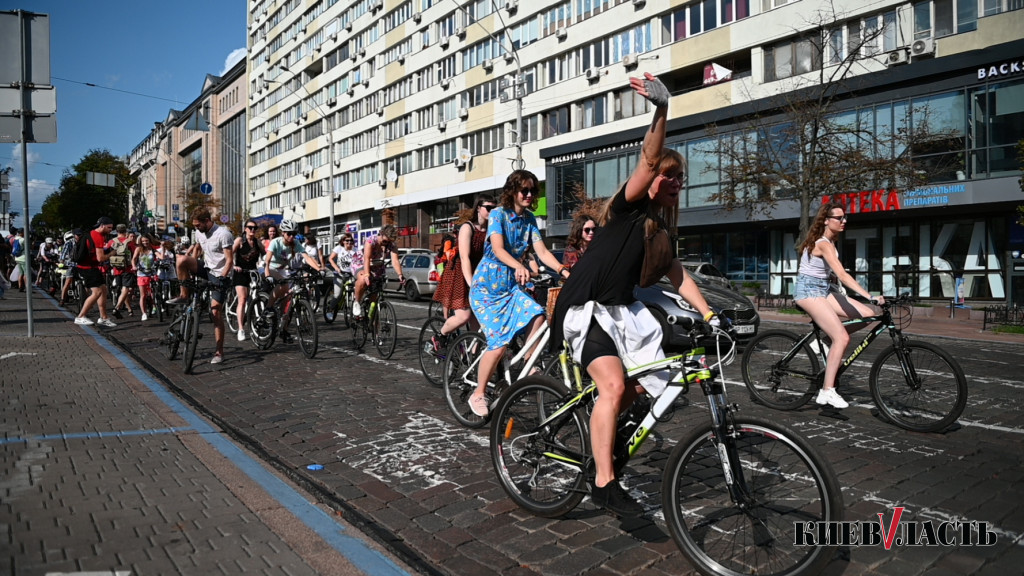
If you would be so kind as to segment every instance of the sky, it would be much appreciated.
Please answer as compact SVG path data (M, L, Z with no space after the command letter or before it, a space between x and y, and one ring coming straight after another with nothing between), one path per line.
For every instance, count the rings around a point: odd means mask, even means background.
M45 198L57 189L64 171L80 161L91 149L105 149L117 156L125 156L147 137L155 122L164 121L171 109L181 110L199 96L207 74L222 75L246 54L246 0L0 0L0 11L23 11L49 15L51 81L57 92L57 143L27 145L30 214L37 214ZM0 168L12 166L10 194L12 210L20 213L13 226L24 226L23 177L20 144L0 144ZM0 54L1 59L18 55Z

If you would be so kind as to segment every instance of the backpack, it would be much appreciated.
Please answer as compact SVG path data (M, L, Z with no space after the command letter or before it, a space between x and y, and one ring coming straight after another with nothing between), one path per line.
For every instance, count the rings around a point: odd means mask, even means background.
M75 243L74 251L72 255L72 261L81 264L87 262L90 254L92 254L95 259L95 252L96 248L91 236L91 232L87 231L81 235L80 240Z
M441 261L447 264L454 261L458 254L458 241L457 236L449 233L444 235L442 238L442 245L439 256Z
M110 265L115 268L126 268L128 261L128 242L118 239L114 239L111 244L113 251L109 258Z
M17 257L21 255L23 251L22 241L15 237L11 242L12 250L11 252L14 257Z

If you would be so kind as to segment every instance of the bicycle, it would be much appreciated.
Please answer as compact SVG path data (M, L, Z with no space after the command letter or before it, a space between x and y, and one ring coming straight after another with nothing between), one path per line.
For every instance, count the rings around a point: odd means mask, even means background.
M191 374L198 340L202 337L199 331L200 314L204 304L203 294L211 282L197 277L182 282L191 292L188 301L179 307L176 315L168 327L162 343L166 346L167 358L172 361L177 357L180 345L184 344L185 349L182 355L183 370L185 374Z
M290 316L289 323L294 323L301 351L307 359L312 359L318 351L318 332L314 310L309 300L310 289L308 285L313 275L307 272L299 272L291 277L279 280L266 279L264 284L252 298L252 309L250 323L250 338L257 348L263 350L270 348L276 339L278 332L284 328L283 321L285 317ZM273 286L286 285L289 289L275 301L273 308L268 306Z
M90 292L86 287L83 279L76 266L72 265L73 271L72 281L68 288L64 302L68 309L76 314L80 311Z
M342 273L342 291L339 298L333 297L333 289L324 292L324 299L322 307L323 311L323 317L326 323L332 324L340 313L344 320L346 329L352 326L352 303L354 299L354 281L353 276L349 273Z
M461 328L452 332L443 339L441 335L441 329L447 320L441 315L429 315L420 330L417 345L418 354L421 370L428 382L437 386L443 386L444 378L444 368L448 349L451 347L447 344L437 348L434 344L440 344L442 340L447 340L447 343L452 343L464 332Z
M397 316L393 306L388 302L383 290L385 279L381 277L371 277L371 282L364 293L361 304L362 316L354 318L351 323L353 343L356 348L361 351L368 338L372 339L380 357L384 359L390 358L394 352L397 340Z
M836 381L873 341L887 331L893 343L883 350L870 367L869 385L874 402L882 416L901 428L919 432L936 432L944 430L959 418L966 404L968 390L964 371L950 354L933 344L908 340L894 320L892 313L894 307L906 307L907 322L910 314L909 305L913 300L907 293L881 304L881 314L844 321L844 326L877 322L839 367ZM764 332L748 343L742 359L742 370L744 382L755 401L776 409L793 410L802 407L823 384L827 348L822 339L823 331L811 320L811 331L802 336L783 330ZM821 351L821 366L814 345ZM855 298L873 304L878 302Z
M254 296L261 286L260 277L258 272L254 270L247 271L249 276L248 296L242 318L240 320L237 312L238 296L233 285L227 295L225 305L225 320L230 334L236 334L241 326L250 324L252 318L253 302Z
M696 383L707 400L710 422L699 425L677 444L666 461L661 487L663 512L674 542L702 574L815 574L824 569L838 546L795 546L795 522L834 522L843 519L842 491L831 467L812 445L792 431L766 419L738 415L738 405L727 403L725 386L718 378L721 366L709 368L704 350L694 344L709 333L701 323L692 325L686 345L667 350L673 356L626 372L630 379L669 369L673 375L664 394L652 402L637 401L620 417L614 450L616 470L622 470L658 423L670 420L676 399ZM540 517L558 517L574 509L589 493L589 486L595 472L589 439L589 416L598 387L582 383L565 345L558 358L567 379L562 383L545 376L530 376L514 384L496 404L490 430L490 453L495 472L504 491L517 505Z

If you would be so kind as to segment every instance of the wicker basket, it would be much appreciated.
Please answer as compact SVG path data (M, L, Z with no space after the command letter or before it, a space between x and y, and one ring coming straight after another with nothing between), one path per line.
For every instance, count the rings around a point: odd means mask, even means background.
M546 311L547 317L549 320L553 317L554 311L558 296L562 288L560 287L552 287L547 290Z

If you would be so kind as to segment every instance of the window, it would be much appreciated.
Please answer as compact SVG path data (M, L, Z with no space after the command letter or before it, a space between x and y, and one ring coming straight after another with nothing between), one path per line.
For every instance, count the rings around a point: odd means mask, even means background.
M547 138L561 134L570 132L569 119L569 110L567 105L550 111L542 113L543 131L542 137Z
M1019 163L1016 158L1015 144L1024 136L1024 81L1018 81L999 83L980 88L971 94L970 129L970 168L971 174L978 174L991 177L1019 174Z
M820 69L822 64L821 59L821 50L818 39L797 39L791 41L783 42L767 48L764 52L764 73L766 82L782 79Z
M830 64L839 64L848 58L852 53L858 57L869 57L879 53L894 50L898 47L897 40L896 11L889 11L880 14L876 14L860 19L851 20L843 23L838 27L828 31L826 38L826 52L825 59Z
M639 115L644 115L651 111L651 104L644 98L631 89L626 89L614 93L614 120L619 120Z
M597 126L603 124L607 121L606 117L607 105L607 98L604 94L597 97L585 100L581 102L578 108L577 125L586 128Z
M914 4L913 12L914 16L914 39L920 39L932 37L936 38L975 30L977 26L978 0L926 0Z

